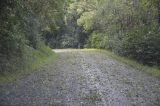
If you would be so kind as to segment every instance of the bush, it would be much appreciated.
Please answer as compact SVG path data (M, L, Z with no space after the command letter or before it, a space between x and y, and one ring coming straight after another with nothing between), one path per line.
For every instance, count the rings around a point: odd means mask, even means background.
M109 47L108 44L108 38L105 34L101 33L93 32L89 38L88 42L86 46L87 47L96 48L101 49L99 48L107 49Z
M158 65L160 64L160 48L159 44L160 40L160 33L158 29L154 29L154 27L151 28L153 29L149 29L149 28L145 26L142 26L134 28L132 30L128 31L123 39L123 44L122 48L123 52L123 55L129 55L127 56L132 57L144 63L150 64L153 65L153 64Z

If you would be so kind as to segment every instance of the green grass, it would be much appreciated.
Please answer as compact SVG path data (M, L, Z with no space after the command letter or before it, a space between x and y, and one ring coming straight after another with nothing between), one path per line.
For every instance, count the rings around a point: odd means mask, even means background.
M28 61L24 63L26 64L22 67L24 68L19 68L19 70L3 73L0 74L0 83L7 83L16 81L18 79L31 73L34 71L35 71L42 67L42 66L47 64L55 60L57 56L57 54L52 51L52 50L47 47L44 47L38 50L32 50L34 49L30 50L32 49L29 50L31 54L30 54L26 56L26 61Z
M141 63L138 62L138 61L131 59L130 59L126 57L124 57L117 55L110 51L98 49L87 49L90 51L98 51L104 53L109 56L112 57L112 58L122 62L129 65L130 66L139 70L139 71L143 71L158 78L160 78L160 67L156 66L150 67L152 66L145 65Z

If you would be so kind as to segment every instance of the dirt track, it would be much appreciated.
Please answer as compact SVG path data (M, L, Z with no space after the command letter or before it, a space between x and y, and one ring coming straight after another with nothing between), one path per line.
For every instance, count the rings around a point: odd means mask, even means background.
M51 64L45 66L24 78L20 79L13 83L7 84L0 84L0 106L160 106L160 80L140 71L137 70L127 65L117 61L108 56L103 53L97 51L77 50L55 50L59 55L58 59Z

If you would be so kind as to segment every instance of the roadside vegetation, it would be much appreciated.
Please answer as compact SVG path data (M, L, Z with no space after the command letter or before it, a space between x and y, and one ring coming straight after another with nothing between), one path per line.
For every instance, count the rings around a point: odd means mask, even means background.
M62 20L61 26L58 31L53 33L51 32L46 32L46 40L49 46L53 48L92 48L103 49L111 51L116 54L137 60L141 63L146 64L150 66L159 66L160 64L160 6L160 1L158 0L101 0L69 0L68 4L65 11L64 20Z
M25 62L21 61L21 59L14 61L16 62L12 64L8 64L8 66L5 71L0 73L0 83L12 82L17 80L18 79L19 79L24 76L29 74L34 71L37 71L45 65L46 65L52 62L56 59L58 55L53 52L50 48L46 48L45 46L44 50L38 51L40 50L31 50L27 55L26 53ZM15 56L13 59L17 59Z
M58 24L57 17L60 21L61 20L63 15L62 10L61 8L57 7L57 5L63 7L64 3L65 3L64 0L60 0L56 2L52 0L26 0L1 0L0 3L0 80L7 79L5 78L11 79L15 79L19 73L23 73L23 72L38 68L42 63L47 61L55 55L51 50L45 43L44 38L44 32L47 30L55 30L58 28Z
M74 17L78 17L76 22L79 27L82 27L83 31L84 32L88 35L88 39L87 37L84 47L93 48L97 48L106 49L120 55L135 59L145 64L152 65L160 65L160 29L160 4L159 0L138 0L140 1L134 0L100 0L102 1L96 0L81 0L73 2L70 6L69 11L75 11L73 12L68 12Z
M160 67L160 0L1 0L0 3L0 76L6 75L6 73L13 73L19 70L25 70L31 68L37 67L41 62L54 55L50 48L88 48L103 49L111 51L117 55L135 60L142 64L147 65L143 70L150 70L150 72L159 75L157 69L153 69L148 67ZM124 58L115 57L122 61L126 61L128 63L132 63L139 67L138 63L134 62L130 62Z
M102 52L111 57L114 59L115 59L128 65L139 70L139 71L143 71L148 73L149 74L154 76L158 78L160 78L160 67L158 66L152 66L152 67L145 64L141 63L134 59L129 58L122 56L117 55L114 53L110 51L102 50L98 49L100 50L96 49L98 50L95 49L95 51L99 51Z

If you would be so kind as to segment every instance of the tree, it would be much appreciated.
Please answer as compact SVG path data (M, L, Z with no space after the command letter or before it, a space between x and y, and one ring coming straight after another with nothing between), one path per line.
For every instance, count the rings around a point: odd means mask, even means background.
M5 71L16 70L16 68L21 67L25 64L26 64L26 60L28 61L27 57L31 54L37 51L41 52L42 54L45 53L44 46L45 48L42 37L44 33L43 32L47 30L55 32L59 28L59 24L63 18L64 11L66 0L60 0L56 1L52 0L1 0L0 3L0 70Z
M100 38L99 36L103 37L107 36L107 42L105 46L102 47L104 48L108 48L114 52L123 55L136 59L144 63L151 64L160 64L160 60L156 57L160 57L160 50L158 44L159 46L160 38L159 30L160 16L160 4L159 0L127 0L102 0L100 1L96 0L90 1L92 0L87 0L85 1L81 0L79 1L84 2L88 4L88 6L83 6L83 10L84 10L80 17L77 21L78 25L83 27L84 30L90 34L89 40L87 45L90 47L94 47L91 45L97 45L99 46L93 46L97 48L101 48L100 46L103 39L98 39ZM96 4L93 7L92 3ZM101 36L101 35L105 35L106 36ZM92 32L96 32L96 34L94 33Z

